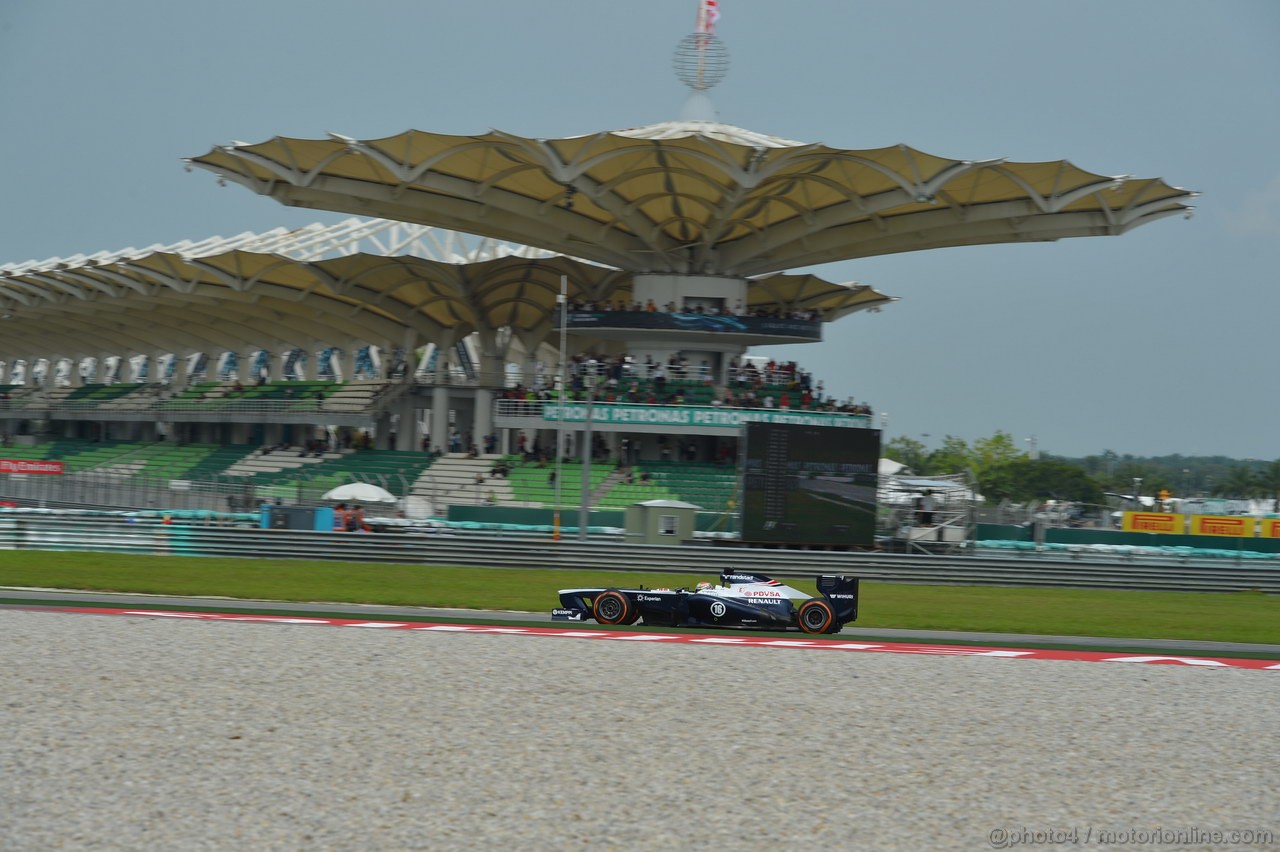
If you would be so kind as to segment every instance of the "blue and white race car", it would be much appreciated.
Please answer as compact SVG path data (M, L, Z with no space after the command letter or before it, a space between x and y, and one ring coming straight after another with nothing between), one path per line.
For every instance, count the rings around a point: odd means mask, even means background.
M693 589L639 588L634 589L600 588L559 590L560 607L552 610L551 620L581 622L590 619L609 625L629 625L641 620L643 624L673 627L730 627L760 629L797 629L810 634L836 633L846 624L857 619L858 578L824 575L817 578L818 597L814 597L763 575L727 570L720 577L720 585L701 581Z

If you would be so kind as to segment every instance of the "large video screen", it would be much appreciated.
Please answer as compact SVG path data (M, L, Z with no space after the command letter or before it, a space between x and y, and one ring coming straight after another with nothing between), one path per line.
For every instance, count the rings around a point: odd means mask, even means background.
M743 541L807 545L842 545L865 548L874 546L881 431L872 429L753 422L746 424L741 449L743 455L744 489L742 504Z

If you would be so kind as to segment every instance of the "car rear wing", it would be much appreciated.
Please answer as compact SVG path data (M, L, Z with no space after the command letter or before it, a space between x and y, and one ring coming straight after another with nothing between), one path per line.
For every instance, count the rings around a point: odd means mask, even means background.
M822 575L817 578L816 586L819 594L829 602L834 610L838 623L845 624L856 620L857 616L859 592L859 578L836 575Z

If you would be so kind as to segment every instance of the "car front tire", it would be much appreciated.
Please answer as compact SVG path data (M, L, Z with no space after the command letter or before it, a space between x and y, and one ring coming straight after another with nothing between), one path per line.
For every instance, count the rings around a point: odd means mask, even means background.
M598 623L612 625L627 625L632 624L638 619L638 612L628 596L615 589L608 589L596 596L593 602L593 616Z

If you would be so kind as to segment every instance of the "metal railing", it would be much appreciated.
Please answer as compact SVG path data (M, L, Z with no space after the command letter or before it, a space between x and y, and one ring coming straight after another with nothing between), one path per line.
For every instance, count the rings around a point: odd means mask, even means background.
M68 399L36 392L8 399L0 399L0 416L16 412L28 417L43 417L55 419L83 419L86 414L108 418L112 415L141 414L155 415L160 418L173 414L201 414L215 416L225 414L250 414L268 417L301 413L340 415L375 411L414 385L401 382L385 384L364 395L347 399L341 386L330 391L322 398L312 395L293 398L238 398L233 392L223 396L200 398L179 398L170 386L137 385L137 389L110 399ZM357 405L358 409L350 409L346 405Z
M36 508L94 508L180 510L235 511L257 504L257 486L247 477L221 476L198 480L187 480L83 471L59 476L35 475L0 475L0 492L6 500Z
M252 476L218 475L202 479L177 479L136 474L83 471L56 476L40 475L0 474L0 498L29 508L151 510L248 511L264 503L280 502L286 505L321 505L324 493L335 486L327 476L319 483L313 481L320 474L305 470L294 473L286 480L259 482ZM414 482L402 474L344 471L348 481L372 483L402 497L410 495Z
M1258 591L1280 595L1280 564L1198 563L1175 559L1086 560L1044 555L1005 558L823 552L698 546L660 546L601 541L559 541L434 530L435 534L311 532L160 523L109 517L21 516L0 516L0 549L110 552L178 556L311 559L418 565L450 565L520 569L595 570L668 573L711 576L727 569L750 570L781 578L840 573L883 582L941 585L1015 586L1219 592ZM547 589L550 602L556 590Z

